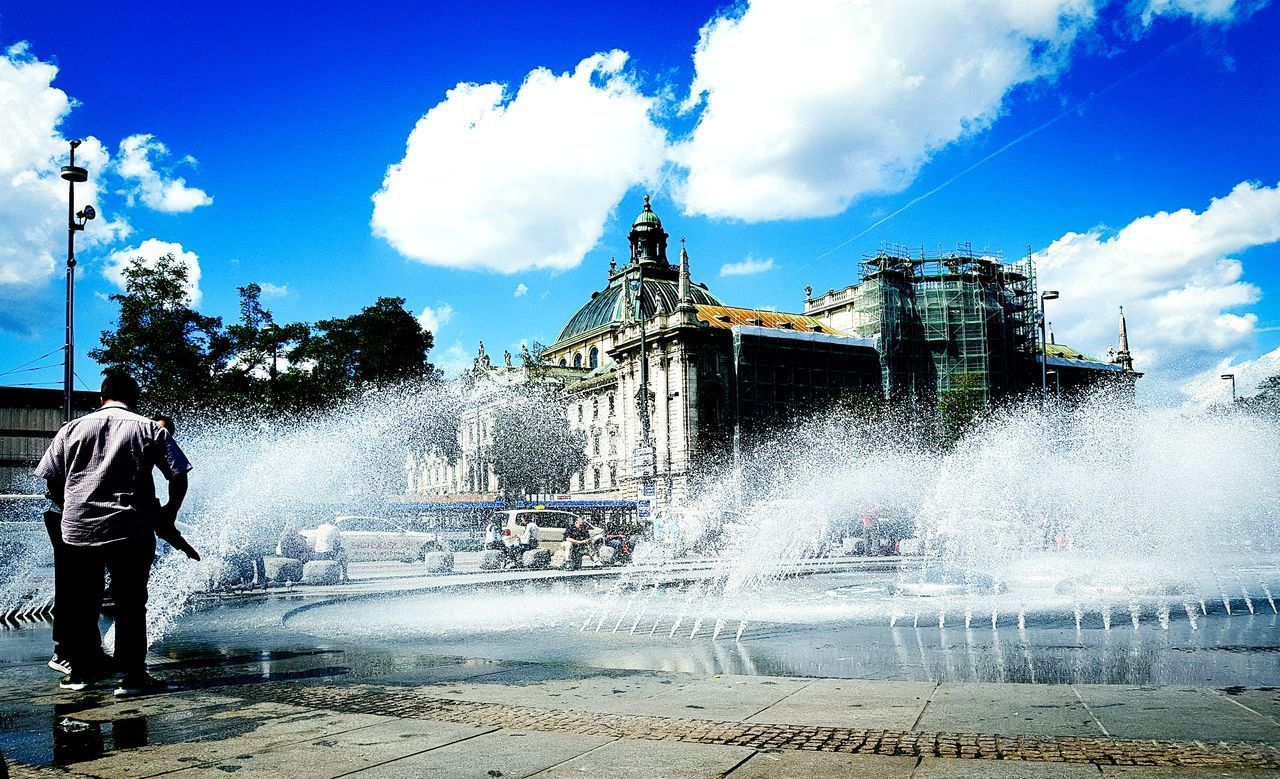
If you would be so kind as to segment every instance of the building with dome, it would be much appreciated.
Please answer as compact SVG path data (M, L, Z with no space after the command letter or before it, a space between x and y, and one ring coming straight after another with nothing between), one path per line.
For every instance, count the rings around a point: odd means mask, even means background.
M550 384L568 400L566 425L584 434L587 466L572 475L563 491L578 499L682 501L701 476L720 472L787 424L852 396L912 398L926 406L951 391L979 392L989 401L1048 385L1074 391L1110 381L1132 389L1136 377L1122 316L1119 350L1104 362L1051 342L1041 348L1034 269L1030 261L1009 264L967 249L935 257L888 250L864 261L859 283L816 296L807 289L801 313L783 313L730 306L692 276L690 255L682 240L677 264L668 260L669 236L647 197L628 234L631 255L624 265L611 260L603 286L573 314L540 356L525 354L516 366L508 353L498 366L480 349L471 373L477 389L461 414L457 456L449 460L431 452L411 455L407 464L409 498L494 500L501 486L482 454L491 439L493 409L507 386L536 382Z
M575 312L539 357L537 370L506 360L498 367L481 353L472 373L495 387L515 381L557 382L569 399L568 425L586 434L588 463L565 487L573 496L630 499L681 500L698 474L710 472L797 415L853 393L880 394L882 381L879 355L869 341L836 331L813 317L730 306L692 277L689 252L682 243L677 264L668 260L669 236L647 197L629 232L630 258L624 265L611 260L604 286ZM484 410L466 411L460 438L462 467L426 453L410 459L410 494L425 498L498 493L499 485L482 463L473 462L485 439Z

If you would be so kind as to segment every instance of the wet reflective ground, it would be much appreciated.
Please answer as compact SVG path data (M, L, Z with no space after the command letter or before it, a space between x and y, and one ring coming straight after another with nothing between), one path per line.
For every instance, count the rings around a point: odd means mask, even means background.
M888 574L811 576L786 585L792 620L779 603L748 604L749 621L738 641L731 630L711 640L713 613L703 614L700 628L690 585L660 589L648 603L626 600L611 582L532 582L444 591L346 598L289 598L225 601L184 617L176 631L153 648L156 675L180 684L182 694L116 702L107 687L85 696L58 692L56 674L45 667L51 645L47 624L0 631L0 751L10 759L32 764L76 764L146 745L189 745L212 754L237 737L283 727L292 739L329 714L284 715L269 704L242 705L221 697L227 686L289 681L305 685L415 685L467 679L517 685L587 673L632 677L652 672L944 682L1073 683L1137 686L1186 685L1223 689L1280 687L1280 617L1265 608L1249 613L1243 603L1211 604L1194 620L1173 610L1163 622L1149 603L1138 608L1137 624L1118 615L1107 630L1096 614L1085 618L1078 631L1072 615L1028 617L1022 630L1012 617L965 627L953 614L937 625L938 599L904 599L890 595ZM893 627L879 610L888 604L906 607ZM850 597L864 610L848 608Z
M918 606L890 627L887 615L871 620L827 604L797 601L794 620L783 621L777 604L758 605L749 613L772 618L749 621L739 640L734 640L736 622L712 641L714 615L699 618L691 608L681 617L685 596L675 587L662 600L643 606L597 608L611 587L609 583L582 585L514 585L464 593L431 593L336 602L285 616L286 629L364 647L377 646L394 653L419 651L520 662L569 662L601 667L711 673L911 680L1029 683L1171 684L1280 686L1280 617L1267 609L1249 613L1241 603L1229 616L1221 604L1211 604L1192 621L1184 612L1171 612L1163 622L1151 604L1139 608L1136 628L1127 611L1106 629L1098 613L1086 617L1077 631L1073 615L1028 617L1020 631L1015 616L1002 616L994 631L988 621L974 621L968 630L954 613L938 628L937 599L884 599L900 606ZM811 593L827 594L832 581L847 582L848 576L814 576L796 585Z

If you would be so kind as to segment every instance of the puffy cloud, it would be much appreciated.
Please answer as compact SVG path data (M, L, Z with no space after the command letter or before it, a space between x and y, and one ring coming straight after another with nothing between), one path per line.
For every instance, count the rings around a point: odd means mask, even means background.
M853 199L865 193L895 191L907 186L935 150L988 127L999 115L1007 95L1016 86L1058 73L1077 34L1093 23L1093 0L994 0L977 4L963 0L816 0L802 4L780 0L753 0L713 18L703 29L694 56L695 76L686 108L705 104L691 136L674 150L675 158L689 170L677 190L687 212L752 221L832 215L843 211Z
M40 303L48 284L65 266L67 184L59 178L59 168L67 163L68 144L58 128L75 104L63 91L52 86L58 67L33 56L24 42L10 47L0 57L0 159L0 329L31 333L51 313ZM101 213L105 211L98 199L98 179L107 165L108 155L100 142L91 136L77 150L77 164L90 170L90 181L76 186L77 204L93 203ZM129 226L121 220L109 220L103 215L76 238L78 252L126 235Z
M719 272L720 277L741 276L753 275L770 271L775 267L773 257L762 260L756 260L750 253L743 261L723 264Z
M1113 234L1099 227L1084 233L1068 233L1036 255L1042 289L1059 289L1063 297L1049 304L1048 315L1061 341L1098 354L1115 340L1115 319L1108 314L1123 304L1129 324L1130 341L1138 369L1149 372L1143 383L1150 391L1171 393L1177 385L1253 344L1258 317L1247 309L1262 296L1258 287L1244 279L1243 264L1231 255L1280 240L1280 189L1245 182L1198 213L1187 208L1140 217Z
M282 298L286 297L291 293L287 284L278 285L268 282L260 282L259 285L261 292L261 297L269 299L274 298Z
M426 264L511 273L532 268L564 269L576 266L600 238L611 211L634 184L653 179L663 161L666 136L650 119L656 101L640 92L625 68L627 54L614 50L584 59L572 72L557 75L544 68L532 71L512 98L502 84L459 84L419 120L408 139L405 157L387 170L381 189L373 196L372 230L403 255Z
M196 306L201 302L202 292L199 285L201 273L198 257L194 252L184 250L181 244L150 238L136 246L115 251L108 256L103 275L112 283L121 289L125 289L124 269L134 258L141 257L146 265L154 265L157 260L164 255L171 254L187 267L188 276L186 290L190 305Z
M514 297L518 298L524 296L528 293L529 289L527 285L522 282L517 285L517 286L514 292Z
M449 322L452 318L454 311L450 304L444 304L434 309L427 306L418 317L419 326L433 334L438 334L441 328Z
M212 204L213 198L199 188L189 187L182 177L168 177L156 169L155 163L169 156L169 149L151 134L134 134L120 141L115 171L131 185L124 193L128 198L129 205L133 205L138 197L148 208L167 213L183 213L191 211L198 207ZM195 163L194 157L186 156L182 161L186 163Z

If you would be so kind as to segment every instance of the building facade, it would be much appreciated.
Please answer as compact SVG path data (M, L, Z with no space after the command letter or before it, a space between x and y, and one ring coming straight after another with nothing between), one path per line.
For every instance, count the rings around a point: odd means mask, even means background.
M569 401L566 425L585 435L587 466L572 476L565 489L576 496L679 501L687 494L693 477L730 461L741 448L783 426L799 413L852 392L880 393L880 357L869 341L839 332L810 316L729 306L691 275L689 254L682 245L678 265L667 261L668 236L647 198L629 233L630 259L622 267L611 261L604 285L568 319L555 341L540 354L537 366L493 366L487 355L479 354L471 373L492 392L490 403L480 400L463 411L458 443L461 453L452 464L440 453L411 453L407 466L409 497L430 498L498 492L500 486L483 460L487 420L506 385L537 380L559 384Z
M64 396L61 390L24 387L0 387L0 494L28 494L44 492L45 486L33 473L35 467L64 421ZM77 391L73 393L73 414L79 417L97 408L99 399L96 393Z
M1041 350L1040 317L1033 265L1029 260L1010 264L963 249L947 255L913 256L902 250L885 250L863 262L858 283L816 296L808 288L801 313L783 313L730 306L691 276L689 252L682 243L677 264L668 260L668 235L647 197L629 232L630 257L622 266L611 260L604 285L567 320L554 342L537 356L523 354L517 367L508 353L496 367L481 347L471 371L475 389L460 413L457 453L413 452L406 463L408 499L493 499L501 488L483 453L492 439L493 410L511 387L532 382L549 383L568 400L566 427L583 432L587 464L562 487L576 497L682 502L700 474L715 473L796 420L852 395L911 398L930 404L955 387L978 387L987 401L1037 388L1043 374L1054 376L1054 386L1083 387L1106 381L1136 380L1122 318L1121 349L1105 362L1054 343Z
M1119 350L1104 360L1090 357L1067 346L1047 342L1033 263L1030 258L1011 263L964 245L949 253L912 253L901 247L888 247L863 261L859 283L815 296L807 289L803 311L837 330L873 340L884 361L884 390L888 397L913 398L928 404L956 388L978 388L988 401L1039 389L1047 374L1055 379L1049 386L1082 390L1101 384L1116 384L1130 391L1141 374L1134 371L1122 312Z

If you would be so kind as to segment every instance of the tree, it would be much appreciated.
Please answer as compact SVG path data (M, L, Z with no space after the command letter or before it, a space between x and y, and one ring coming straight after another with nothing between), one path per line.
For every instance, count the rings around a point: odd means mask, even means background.
M529 385L515 390L498 405L492 417L492 436L482 458L490 463L506 499L511 500L526 494L567 491L573 473L583 470L587 464L585 432L568 427L568 401L559 391L558 386Z
M319 321L295 351L295 357L313 363L310 374L321 394L335 397L363 384L438 378L439 373L426 358L434 342L433 334L423 329L413 315L404 308L405 299L397 297L380 297L374 304L349 317Z
M168 253L151 264L141 257L132 258L123 270L126 291L110 296L121 307L115 329L101 331L101 347L91 351L90 356L105 368L123 370L138 379L146 400L156 408L168 410L206 405L215 400L220 392L216 380L230 357L231 345L220 318L203 315L193 310L187 288L189 282L188 267Z
M1240 405L1247 410L1269 415L1280 416L1280 375L1275 375L1265 379L1258 385L1256 395L1240 398Z
M977 417L986 410L987 404L982 384L982 376L974 373L961 373L952 379L950 388L942 391L938 401L938 409L943 443L950 445L959 440L972 426Z
M238 322L227 328L234 356L220 382L223 393L230 405L278 411L296 411L319 403L322 399L311 388L312 381L310 371L293 360L294 354L310 334L310 327L304 323L279 325L270 311L261 304L261 285L252 283L238 288L240 316Z

